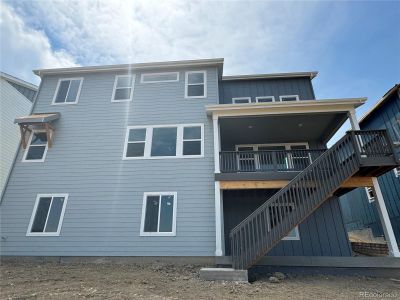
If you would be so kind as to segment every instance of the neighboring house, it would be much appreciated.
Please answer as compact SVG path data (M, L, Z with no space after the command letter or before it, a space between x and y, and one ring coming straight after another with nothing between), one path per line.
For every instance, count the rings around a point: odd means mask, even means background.
M267 253L278 260L289 256L306 257L314 256L339 257L352 255L338 200L339 195L354 187L375 185L374 177L396 166L397 162L384 131L366 132L357 131L347 134L327 151L325 145L349 117L356 130L355 109L365 102L366 98L315 100L312 82L317 72L222 76L223 59L201 60L38 70L34 72L41 77L42 82L32 115L15 119L21 128L22 144L1 204L1 253L5 256L132 256L179 257L231 259L235 269L247 269ZM391 233L390 223L386 222L387 232ZM379 207L385 215L385 206ZM395 256L399 251L391 248Z
M371 228L374 236L383 236L383 232L378 213L375 206L375 196L373 190L370 189L358 188L341 197L340 201L342 208L346 226L349 231L357 229ZM361 119L360 124L361 129L369 130L370 129L386 129L390 136L394 144L397 153L400 153L400 84L397 84L389 90L365 116ZM400 241L400 168L398 167L389 172L379 177L379 181L386 204L390 218L397 241Z
M12 76L3 72L0 72L0 151L0 193L1 193L5 184L17 150L20 141L19 128L14 123L15 118L22 115L27 114L31 111L32 104L37 91L37 86L34 85Z

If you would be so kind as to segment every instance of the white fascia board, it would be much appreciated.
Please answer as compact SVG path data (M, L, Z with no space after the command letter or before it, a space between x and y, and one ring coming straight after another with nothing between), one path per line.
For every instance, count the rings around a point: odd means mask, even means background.
M91 66L87 67L60 68L52 69L41 69L32 71L36 74L40 76L44 75L57 74L80 73L99 72L116 71L137 70L141 70L163 68L191 67L218 65L222 67L224 60L223 58L216 58L214 59L186 60L182 61L153 62L149 63L122 64L116 65Z

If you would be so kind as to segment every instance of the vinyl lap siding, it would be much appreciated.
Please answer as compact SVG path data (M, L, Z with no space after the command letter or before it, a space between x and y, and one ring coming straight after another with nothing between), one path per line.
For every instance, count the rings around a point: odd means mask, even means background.
M0 79L0 148L0 194L2 190L6 180L18 146L20 138L19 128L14 122L15 118L29 113L31 109L32 103L26 98L4 79Z
M140 74L137 73L133 101L124 103L110 103L116 73L77 74L72 77L84 77L78 105L51 105L59 76L45 77L34 112L59 111L62 117L55 125L54 145L48 152L44 163L21 163L21 150L1 206L1 235L4 239L1 244L2 255L113 256L213 256L215 249L214 181L212 121L206 116L204 105L218 103L217 68L207 68L207 99L184 99L184 70L180 70L180 82L140 84ZM127 126L177 124L184 123L205 123L204 158L133 160L122 160L126 130ZM140 237L140 224L144 192L170 192L177 192L177 228L175 237ZM25 237L37 193L68 193L69 196L60 237Z

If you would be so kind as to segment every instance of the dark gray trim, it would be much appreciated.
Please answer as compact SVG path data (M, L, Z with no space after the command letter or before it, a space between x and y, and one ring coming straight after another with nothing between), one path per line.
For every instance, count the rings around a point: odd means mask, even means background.
M299 174L299 172L252 172L246 173L242 172L244 173L215 173L215 180L218 181L232 181L245 180L249 181L254 180L292 180L295 176Z
M267 256L260 259L255 265L262 266L283 266L300 267L298 266L307 267L332 267L355 268L400 268L400 258L392 257L341 257L319 256ZM231 256L222 256L214 258L217 265L231 265Z

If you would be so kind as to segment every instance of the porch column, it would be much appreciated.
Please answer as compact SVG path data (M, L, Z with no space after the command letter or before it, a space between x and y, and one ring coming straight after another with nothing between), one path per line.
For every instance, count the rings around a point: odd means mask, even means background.
M222 256L224 253L224 248L223 217L222 192L220 188L220 182L215 180L215 219L216 241L216 245L215 256ZM219 158L220 146L220 133L218 116L213 114L213 130L214 152L214 157L215 173L220 173L220 162Z
M372 177L372 180L374 188L376 200L375 202L381 222L385 237L388 246L389 252L389 256L400 257L400 253L393 230L389 216L386 207L382 193L379 184L377 177Z
M352 129L353 130L360 130L360 128L359 124L357 120L355 109L353 107L353 109L348 111L348 117L350 121Z

